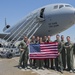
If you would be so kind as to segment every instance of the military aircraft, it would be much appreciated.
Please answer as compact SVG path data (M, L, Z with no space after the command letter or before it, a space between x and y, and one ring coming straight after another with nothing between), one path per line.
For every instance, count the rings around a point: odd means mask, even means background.
M17 41L21 39L23 36L24 35L28 36L29 38L33 35L38 36L51 35L51 36L61 32L67 29L73 25L75 24L75 8L69 4L63 3L59 3L55 4L51 4L46 6L44 6L35 10L30 13L24 18L16 24L14 26L10 27L10 25L6 25L3 30L3 33L0 33L0 38L3 38L7 40L7 41L12 40L17 40Z

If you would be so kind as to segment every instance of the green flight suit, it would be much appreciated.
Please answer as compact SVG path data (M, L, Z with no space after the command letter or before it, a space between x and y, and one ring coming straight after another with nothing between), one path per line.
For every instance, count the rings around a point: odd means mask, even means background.
M56 58L55 59L55 69L58 70L59 70L58 65L59 63L60 67L59 65L61 71L63 71L63 70L62 57L61 53L62 49L61 42L60 40L55 40L55 42L58 42L58 52L61 54Z
M65 41L63 40L61 40L62 52L61 50L62 57L62 59L63 69L67 68L66 67L66 51L64 45L65 45Z
M71 42L66 42L64 47L66 48L67 52L67 64L68 70L74 70L73 65L73 45L75 45ZM67 46L68 46L68 47L67 48Z
M28 55L29 53L28 48L26 48L24 54L24 67L27 67L28 59L29 59Z
M20 68L23 64L23 68L24 66L23 60L25 58L23 57L24 55L24 51L20 51L20 55L19 62L19 66Z
M23 61L23 66L23 67L27 67L28 57L28 52L29 54L28 47L25 42L24 39L19 45L22 47L20 48L25 50L21 51L20 56L19 65L21 65Z

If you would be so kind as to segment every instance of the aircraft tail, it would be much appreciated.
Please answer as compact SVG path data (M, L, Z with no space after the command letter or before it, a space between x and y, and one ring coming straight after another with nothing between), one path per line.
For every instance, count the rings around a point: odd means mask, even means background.
M5 27L3 28L3 32L7 30L9 27L10 29L10 25L7 24L6 17L5 19Z

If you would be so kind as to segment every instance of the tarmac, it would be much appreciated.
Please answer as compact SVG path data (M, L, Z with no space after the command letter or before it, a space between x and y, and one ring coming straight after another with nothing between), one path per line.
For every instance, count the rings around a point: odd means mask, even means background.
M10 59L4 58L0 58L0 75L71 75L75 75L75 73L71 73L68 71L64 71L63 74L62 74L59 72L49 69L50 70L47 69L43 70L39 69L39 70L34 69L30 70L30 69L25 70L23 69L19 69L18 66L19 57L14 57ZM74 69L75 67L75 55L74 57Z

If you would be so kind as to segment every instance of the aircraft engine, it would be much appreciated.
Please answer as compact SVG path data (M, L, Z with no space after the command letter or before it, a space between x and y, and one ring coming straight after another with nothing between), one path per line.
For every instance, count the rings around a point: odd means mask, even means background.
M8 30L6 29L10 28L10 25L6 25L3 29L3 31Z

